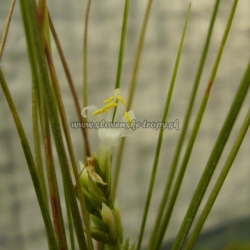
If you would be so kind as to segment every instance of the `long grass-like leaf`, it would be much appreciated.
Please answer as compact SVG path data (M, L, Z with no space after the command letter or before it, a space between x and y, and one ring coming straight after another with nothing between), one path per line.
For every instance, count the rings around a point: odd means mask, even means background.
M45 98L46 106L48 110L48 114L50 119L51 126L59 159L61 169L62 177L66 195L69 197L71 211L75 227L79 246L80 249L87 249L86 243L84 235L83 228L75 195L75 193L72 181L70 174L69 167L61 133L60 128L59 120L58 120L56 107L53 98L46 66L44 55L43 45L41 39L41 33L39 32L39 28L36 15L37 11L34 1L30 1L20 0L20 5L21 7L25 30L31 67L37 66L35 69L36 76L41 79L42 84L42 88Z
M39 110L41 123L45 154L47 174L47 178L49 189L49 195L54 225L58 247L60 249L68 249L64 223L60 199L58 184L55 167L52 149L51 135L49 125L48 113L46 109L45 102L45 98L43 94L43 90L41 88L41 83L39 84L37 77L34 76L35 73L33 73L33 78L37 81L33 81L33 89L35 89L37 99L39 99ZM48 42L49 37L48 26L49 26L48 19L48 15L47 11L46 0L39 0L38 4L39 26L42 34L44 33ZM53 93L54 102L55 100L55 94Z
M127 25L128 17L129 10L130 0L125 0L125 4L123 18L123 23L121 33L120 47L119 52L118 64L117 71L116 80L115 89L120 87L121 74L122 70L123 58L125 43L126 33L126 29Z
M184 139L185 138L191 115L193 109L194 103L199 85L202 72L204 68L205 60L206 59L209 46L212 32L214 25L216 16L218 11L220 0L216 0L213 11L204 47L202 53L197 71L192 90L191 95L186 113L180 134L174 154L174 155L167 178L166 184L164 190L158 212L157 213L157 217L154 223L154 227L153 227L150 241L153 242L164 212L172 185L173 183L181 150L182 150Z
M51 52L51 48L50 35L49 22L47 6L47 0L38 0L37 8L38 14L39 27L42 32L44 35L48 44L50 50Z
M88 218L85 202L82 191L80 183L77 165L74 153L73 146L69 130L68 125L66 114L63 103L60 89L54 65L50 51L47 43L45 43L45 52L52 82L53 89L54 91L58 106L61 119L65 136L68 149L69 153L76 182L80 204L85 226L86 231L87 235L88 245L90 249L93 249L93 245L89 227L89 223ZM67 197L66 201L70 202Z
M247 68L233 102L224 123L216 142L208 161L205 169L199 182L192 199L189 206L188 210L183 221L175 242L173 249L180 249L184 242L186 238L200 204L213 174L225 145L229 136L233 126L241 107L250 85L250 63L249 61Z
M186 149L179 173L176 180L168 205L164 214L163 219L160 225L159 230L154 243L154 250L158 250L161 244L165 233L175 204L181 185L186 169L193 147L200 126L205 110L209 97L211 88L212 88L217 71L220 61L224 48L230 29L238 1L235 0L233 4L229 18L224 32L220 47L215 60L213 67L202 102L198 112L192 132Z
M42 107L41 122L43 138L45 156L46 162L47 176L47 180L49 188L49 195L52 212L55 230L58 244L59 248L67 249L67 243L65 229L64 221L62 211L60 197L58 184L52 149L52 140L49 126L48 113L46 109L44 98L40 101L42 102L41 107Z
M12 0L10 4L10 5L6 21L0 43L0 61L1 61L5 45L6 41L9 28L11 20L11 19L13 12L16 0Z
M57 239L59 249L68 249L67 244L64 223L60 200L59 191L54 162L52 150L51 138L49 126L49 122L45 104L44 103L41 105L43 109L44 115L42 118L42 130L44 145L45 155L46 161L47 177L49 188L49 194L51 205L53 217L55 231ZM44 99L40 101L44 102Z
M242 142L249 127L250 123L250 109L249 109L243 123L236 139L225 163L211 193L203 210L197 222L191 235L185 248L186 250L190 250L192 249L195 242L198 237L201 230L209 214L218 195L224 182L231 167L240 147Z
M121 33L120 47L119 52L118 63L116 80L115 89L120 88L120 82L122 69L123 57L125 41L126 34L126 30L128 15L130 0L125 0L125 4L123 18L123 23ZM117 171L115 171L115 177L113 185L114 187L114 191L115 191L117 184L118 178ZM113 115L112 121L113 123L116 114L117 108L118 107L115 107ZM115 170L118 170L119 172L119 168Z
M127 103L127 109L130 110L132 103L135 91L135 89L137 81L138 71L141 57L143 48L144 40L146 32L147 26L149 19L150 14L153 1L154 0L148 0L146 11L145 13L141 31L140 33L138 45L137 47L135 59L133 69L132 78L130 84L129 95Z
M33 130L34 144L35 158L37 169L38 174L42 188L43 189L46 200L48 199L47 196L47 192L46 188L45 177L42 160L40 141L39 125L38 114L38 102L35 89L34 82L32 85L32 118Z
M87 79L88 81L88 75L87 58L87 50L88 32L88 26L89 16L91 4L91 0L88 0L87 5L85 16L84 36L83 43L83 105L85 108L88 104L88 93L87 89L88 85Z
M76 109L79 121L84 122L84 120L82 116L81 115L81 109L77 95L74 85L72 77L66 60L64 54L58 37L53 23L51 18L50 15L48 15L49 19L49 23L51 31L61 60L65 73L70 89L72 94ZM86 128L82 128L81 131L82 131L83 139L83 140L85 144L85 154L90 157L91 153L88 137Z
M29 144L24 130L20 119L15 106L8 88L1 68L0 69L0 83L2 88L8 104L14 120L19 136L27 163L33 183L36 194L38 200L45 226L48 240L49 248L54 250L58 249L54 232L50 216L48 209L47 203L38 175L35 163Z
M75 242L74 231L74 227L71 213L70 208L69 201L64 202L66 203L66 207L68 222L69 234L70 240L71 250L75 250L76 249ZM65 199L69 199L68 198L65 194Z
M89 223L88 218L85 202L82 191L81 185L80 183L78 170L76 161L73 148L73 144L71 138L69 130L68 125L67 119L64 107L60 90L57 77L55 70L54 64L48 47L46 43L45 48L45 52L47 60L49 70L53 85L54 90L56 97L60 115L66 140L67 145L71 161L74 174L76 182L77 189L78 191L80 204L86 230L89 247L91 249L93 249L93 245L89 227Z
M32 72L32 76L33 80L32 89L33 90L32 95L33 103L35 104L33 108L33 114L34 140L38 141L37 137L39 136L35 130L38 130L38 125L36 124L35 113L37 108L39 111L40 122L42 131L44 147L46 163L48 185L49 187L49 193L50 201L53 217L54 226L57 240L59 249L63 248L67 249L67 244L64 223L63 219L59 193L58 189L58 185L54 163L52 149L50 132L49 127L49 123L47 114L44 100L44 96L42 95L41 84L39 84L35 72ZM38 142L36 142L35 145L35 149L37 161L39 165L37 165L38 173L43 171L42 163L40 157ZM39 176L42 184L42 176ZM46 193L45 186L44 188Z
M137 250L139 250L142 240L146 222L147 217L151 199L157 170L159 158L160 157L161 147L163 138L163 134L164 130L162 128L159 133L158 138L156 150L154 160L151 176L150 183L148 191L143 217L140 233L139 239L138 241ZM168 93L166 101L163 115L162 120L162 124L166 123L168 113L171 101L173 91L177 74L180 60L184 41L185 36L188 23L191 5L190 3L188 9L184 26L180 43L178 51L174 68ZM151 248L153 244L153 241L150 241L148 245L148 249L152 249Z

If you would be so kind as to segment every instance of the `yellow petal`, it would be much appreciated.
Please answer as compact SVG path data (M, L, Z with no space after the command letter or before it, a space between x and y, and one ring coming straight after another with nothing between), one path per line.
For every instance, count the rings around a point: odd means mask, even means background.
M110 103L106 105L102 108L103 112L105 112L111 108L116 107L114 106L118 106L118 104L113 102L111 103Z
M126 105L126 104L124 100L121 95L118 95L117 98L125 107Z
M99 115L97 114L103 113L103 110L101 109L100 109L96 110L96 111L92 113L92 116Z
M103 101L105 103L109 102L114 100L114 96L111 96L111 97Z

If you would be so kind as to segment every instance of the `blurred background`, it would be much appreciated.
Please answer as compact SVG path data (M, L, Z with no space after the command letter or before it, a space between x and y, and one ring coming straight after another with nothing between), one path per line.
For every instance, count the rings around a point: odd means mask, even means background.
M233 23L201 126L187 169L165 238L172 239L178 231L192 196L226 116L248 62L250 53L250 1L239 1ZM30 176L16 130L2 91L0 91L0 242L0 249L8 250L21 249L30 250L47 248L44 226ZM153 2L152 10L148 24L138 77L136 90L132 107L138 121L161 121L167 93L189 2L184 0L174 1L157 0ZM111 95L115 84L124 1L110 0L92 1L89 23L88 52L88 60L89 104L100 106L103 100ZM158 131L142 128L135 131L126 141L119 186L117 196L121 207L124 226L124 237L130 237L133 242L138 238L141 221L153 163ZM193 0L191 12L178 74L168 117L168 122L178 119L181 130L188 102L215 1L206 0L202 1ZM26 45L18 0L14 11L6 46L1 63L2 69L29 139L32 145L31 106L31 78L26 49ZM204 228L204 232L231 221L249 217L250 199L249 189L250 163L250 135L249 130ZM83 30L86 1L78 1L54 0L47 3L68 62L80 100L82 100L82 62ZM146 0L131 1L128 23L121 84L122 96L127 99L138 39L147 2ZM175 148L180 130L165 130L155 187L145 233L145 245L150 234ZM216 56L233 1L229 0L222 0L220 6L206 62L199 89L191 122L192 126L210 75L213 63ZM54 57L69 123L77 120L73 101L53 42ZM247 111L250 103L249 92L213 177L218 176ZM79 129L71 129L72 137L77 160L83 159L83 145ZM0 3L0 32L2 33L10 1L2 1ZM95 133L91 130L89 134L92 152L97 150L98 141ZM58 174L60 184L62 177ZM208 194L211 189L211 184L208 189ZM184 148L188 142L186 138ZM191 131L189 127L188 137Z

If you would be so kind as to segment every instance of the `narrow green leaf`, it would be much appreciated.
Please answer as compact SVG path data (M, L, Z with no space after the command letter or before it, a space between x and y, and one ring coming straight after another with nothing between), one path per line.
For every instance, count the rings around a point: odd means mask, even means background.
M123 56L125 43L126 31L128 15L129 10L130 0L125 0L125 3L123 17L123 23L121 31L121 34L120 47L118 61L117 73L116 78L115 89L120 88L120 83L122 70ZM114 121L115 115L116 115L117 107L115 107L113 115L112 122ZM113 182L114 188L116 188L117 183L117 179L114 179L114 184ZM117 177L117 175L114 176Z
M208 216L219 193L224 182L231 167L240 147L242 142L249 127L250 123L250 109L249 109L236 139L230 152L228 157L218 178L203 210L189 239L185 248L187 250L192 249Z
M204 171L196 189L192 199L189 206L188 210L183 221L175 242L173 249L180 249L182 245L183 245L191 226L198 209L214 171L216 167L222 152L229 136L233 126L241 107L245 97L249 89L250 83L250 61L248 66L235 97L221 130L214 147L208 161Z
M55 96L57 103L60 115L64 133L69 153L76 182L78 192L78 196L80 203L84 222L87 235L88 245L91 250L93 249L93 243L91 237L89 226L88 216L83 194L82 195L82 191L79 178L78 169L74 153L73 146L69 130L67 118L63 103L62 97L58 81L51 53L48 46L46 42L45 43L45 52L47 60L49 70L52 82L52 93L55 93Z
M123 58L125 44L126 32L127 23L129 10L130 0L125 0L125 3L123 17L123 21L121 33L120 45L119 54L118 64L117 71L116 80L115 89L118 88L120 88L120 84L122 68Z
M69 232L70 240L71 250L75 250L76 248L75 244L74 229L73 221L70 209L70 205L68 200L65 201L66 207L66 208L68 223ZM68 198L65 194L65 199L69 199Z
M85 108L88 104L88 93L87 89L88 85L87 80L88 69L87 64L87 50L88 32L88 26L89 16L91 4L91 0L88 0L87 5L85 16L85 20L84 35L83 52L83 105Z
M32 84L32 118L33 130L34 144L35 158L37 169L38 175L46 200L48 200L47 194L47 190L45 180L45 176L44 172L42 159L41 152L41 148L40 143L41 145L40 138L39 128L38 115L38 105L37 96L36 96L34 84Z
M204 96L197 115L195 121L187 147L181 165L171 196L158 231L154 244L154 250L158 250L159 249L166 231L168 226L171 215L177 198L182 182L187 166L193 147L203 116L209 97L210 91L213 85L216 74L219 64L224 48L230 29L236 8L237 4L237 1L234 1L228 21L224 32L219 50L217 54L209 80L207 86Z
M80 216L75 195L74 194L74 189L72 181L69 170L69 165L67 159L66 153L64 147L58 118L57 111L53 98L47 71L47 67L45 62L43 45L41 39L41 33L39 32L39 28L36 15L37 11L34 1L30 1L20 0L20 5L21 7L25 30L31 67L35 67L35 72L38 78L40 78L42 83L42 89L45 96L45 100L51 124L52 131L53 133L60 164L62 176L66 194L69 198L71 210L72 215L76 231L78 241L80 249L85 249L87 248Z
M45 52L47 60L49 70L52 82L52 94L55 93L55 96L57 103L62 124L64 133L66 140L68 150L75 178L78 192L79 202L80 200L81 209L86 230L89 247L92 249L93 245L89 228L89 224L88 220L87 211L80 183L77 164L76 161L73 148L73 145L70 134L66 114L64 107L60 89L55 69L51 54L48 47L47 43L45 43ZM69 168L67 168L68 171L67 176L69 172ZM52 97L53 99L53 94ZM60 158L60 153L59 156ZM71 181L71 176L70 179Z
M15 4L15 0L12 0L10 4L9 10L8 13L6 20L6 21L3 32L0 43L0 61L1 61L5 45L6 41L9 28L13 12Z
M152 232L150 238L150 242L153 242L156 234L159 228L159 225L162 219L169 195L174 179L181 150L182 150L184 139L185 138L191 115L193 109L194 103L199 85L202 72L204 68L205 59L206 59L209 46L212 32L218 11L220 0L216 0L213 11L207 35L202 53L197 71L192 90L191 95L188 106L182 126L177 144L172 162L170 166L170 170L166 177L167 179L166 183L157 215Z
M51 31L52 34L63 66L63 67L69 86L74 101L77 114L78 118L80 122L84 122L84 120L82 116L81 115L81 109L80 104L78 99L77 94L71 74L66 60L64 54L58 37L56 31L49 13L48 12L49 23ZM81 128L83 139L85 146L85 152L86 156L90 156L91 154L91 152L88 137L86 128Z
M160 129L158 137L157 145L154 160L151 176L150 183L147 195L146 203L144 208L144 212L141 226L140 233L137 245L137 250L139 250L141 246L142 241L145 227L149 208L153 190L154 186L155 180L160 154L163 136L164 130ZM166 122L169 109L176 78L177 73L180 60L184 41L187 26L190 12L191 5L190 3L188 10L184 26L180 43L173 72L169 89L166 101L163 115L162 120L162 124ZM153 242L149 242L148 248L149 250L152 246Z
M49 193L52 211L53 217L54 226L56 234L56 238L58 243L58 247L61 248L63 245L67 250L67 245L65 229L60 200L56 175L53 157L51 140L48 117L45 105L43 93L41 89L41 84L39 84L39 80L36 75L32 67L32 71L33 85L32 83L33 94L32 92L33 97L36 101L36 106L34 109L38 108L43 138L43 142L45 154L48 184L49 188ZM33 118L33 126L39 126L34 123L36 122ZM38 169L44 167L38 165ZM42 178L40 175L40 179Z
M2 88L8 104L14 120L19 136L27 163L33 183L41 211L45 226L48 240L49 248L54 250L58 249L57 247L56 240L51 220L43 190L41 186L37 172L35 163L29 144L24 130L20 119L13 101L5 80L1 67L0 68L0 83Z
M129 10L130 0L125 0L125 5L123 15L123 21L121 34L120 47L118 62L116 78L115 89L120 87L121 76L122 70L123 55L125 44L126 33L128 17ZM117 188L118 180L120 172L121 162L122 155L124 143L124 138L122 138L119 147L117 156L117 160L114 169L114 174L112 187L111 191L112 191L111 195L114 200L115 196ZM113 119L114 119L115 113L114 111Z
M124 12L123 17L123 23L121 33L120 48L119 52L118 63L116 79L115 89L120 88L120 84L122 69L123 57L125 42L126 32L127 22L129 10L130 0L125 0ZM116 114L117 108L117 107L115 107L112 120L113 122ZM114 185L117 185L116 179L114 179Z
M42 126L42 130L44 145L45 157L46 161L47 177L49 188L49 194L50 198L53 217L55 231L59 249L62 248L68 249L64 224L60 199L58 184L54 162L52 148L50 131L49 124L48 116L46 108L45 103L42 103L41 108L45 110L42 111L44 114L43 118L41 115L42 121L41 120ZM42 102L43 102L45 101L43 99Z

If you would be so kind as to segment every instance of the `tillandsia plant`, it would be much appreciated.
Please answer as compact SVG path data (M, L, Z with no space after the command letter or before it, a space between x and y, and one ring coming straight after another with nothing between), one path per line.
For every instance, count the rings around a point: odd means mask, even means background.
M88 65L88 41L89 15L91 11L91 0L87 0L84 24L83 55L83 105L79 101L73 79L50 13L48 0L19 0L20 9L26 41L30 68L31 81L32 117L33 147L28 138L6 81L2 57L7 39L12 16L16 1L12 0L2 34L0 49L0 84L16 126L39 205L46 232L48 249L115 250L160 250L169 227L187 168L206 109L225 47L232 25L238 1L232 0L232 5L204 93L201 97L201 101L189 138L185 141L199 86L210 44L220 3L220 0L215 1L211 18L204 45L190 97L180 97L188 100L187 109L182 124L177 120L171 123L167 121L180 62L192 4L189 4L175 61L174 67L167 94L161 121L144 124L136 116L131 108L134 97L147 27L154 0L148 0L145 11L135 55L128 97L125 102L123 94L124 87L120 85L123 68L123 61L130 7L130 0L124 0L115 86L109 86L110 97L103 96L103 107L99 108L88 104L88 76L90 72ZM250 83L250 60L246 68L228 111L227 115L204 168L193 195L189 202L187 211L171 246L173 250L192 249L211 210L248 130L250 122L249 101L245 103L248 110L221 171L200 214L197 213L219 161L248 92ZM126 237L121 209L118 200L117 189L125 143L125 137L144 125L158 131L158 139L154 156L148 189L144 189L145 205L140 211L142 217L139 232L134 238ZM168 172L164 182L163 192L152 228L149 228L150 234L146 235L145 231L154 189L163 140L165 127L174 128L180 132L172 160L167 168ZM81 129L84 148L79 159L73 148L73 142L65 107L53 51L53 40L63 66L79 121L70 124ZM89 136L87 128L96 130L99 143L97 148L91 148L89 143L96 139ZM146 169L140 168L139 176ZM149 100L146 108L152 105ZM130 183L126 180L126 188ZM117 154L113 155L116 147ZM65 200L65 212L63 205Z

